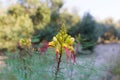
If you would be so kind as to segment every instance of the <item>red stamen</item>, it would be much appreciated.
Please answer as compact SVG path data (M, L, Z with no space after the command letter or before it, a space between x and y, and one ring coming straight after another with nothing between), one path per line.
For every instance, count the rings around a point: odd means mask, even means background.
M71 57L71 62L74 63L75 61L75 56L76 58L75 54L72 54Z
M68 48L65 48L66 54L66 60L68 64L68 59L70 59L71 54Z
M40 49L39 47L39 51L45 53L47 50L49 46L48 47L48 42L43 42L43 45Z

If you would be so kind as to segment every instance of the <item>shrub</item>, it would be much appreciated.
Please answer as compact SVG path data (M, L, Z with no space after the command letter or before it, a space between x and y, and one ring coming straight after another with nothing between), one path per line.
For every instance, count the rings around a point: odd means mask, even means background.
M0 49L5 48L9 49L10 50L14 48L15 48L16 44L17 40L18 41L20 37L30 37L30 35L34 32L33 27L33 26L32 22L27 14L26 15L22 15L18 17L17 18L11 15L8 15L0 16Z
M33 23L35 27L34 28L35 30L39 30L40 29L45 27L43 26L46 26L50 21L50 14L51 14L50 10L47 6L43 5L39 7L38 7L35 13L35 15L32 15L31 18Z

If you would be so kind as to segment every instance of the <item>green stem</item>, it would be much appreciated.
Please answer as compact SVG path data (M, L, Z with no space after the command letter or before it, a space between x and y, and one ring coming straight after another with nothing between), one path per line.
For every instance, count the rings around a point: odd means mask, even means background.
M26 61L27 60L23 59L24 64L24 68L25 74L24 75L24 79L27 79L27 75L26 70L27 70Z

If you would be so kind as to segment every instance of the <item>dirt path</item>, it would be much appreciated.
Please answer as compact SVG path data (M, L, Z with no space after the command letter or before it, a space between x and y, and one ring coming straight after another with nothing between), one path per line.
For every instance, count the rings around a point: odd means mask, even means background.
M101 45L97 45L94 50L94 54L96 55L95 62L94 64L96 68L100 68L104 70L99 72L102 74L103 80L118 80L120 79L115 78L117 79L115 79L113 75L111 75L110 70L111 72L111 68L115 66L117 61L120 56L120 44L99 44Z
M5 59L7 58L4 56L0 56L0 68L5 66L4 58Z
M93 50L95 51L94 54L98 55L96 56L96 60L95 65L98 66L103 65L101 64L106 64L107 67L111 67L111 66L115 65L115 64L117 60L120 55L120 44L100 44L102 45L97 45L95 49Z

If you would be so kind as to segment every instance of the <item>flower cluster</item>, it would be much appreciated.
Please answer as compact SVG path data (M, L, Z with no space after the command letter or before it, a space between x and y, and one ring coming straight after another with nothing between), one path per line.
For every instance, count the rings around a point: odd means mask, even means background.
M20 39L19 42L19 46L23 48L27 48L27 47L31 46L31 39L27 38L22 39L24 38Z
M56 57L58 60L58 54L62 54L63 52L62 53L63 49L64 49L66 53L66 57L67 59L71 59L73 63L75 60L74 50L73 46L74 42L74 38L67 34L67 32L64 25L63 27L62 25L60 32L55 36L54 36L52 41L50 43L49 41L49 46L54 47L55 47L56 51Z

